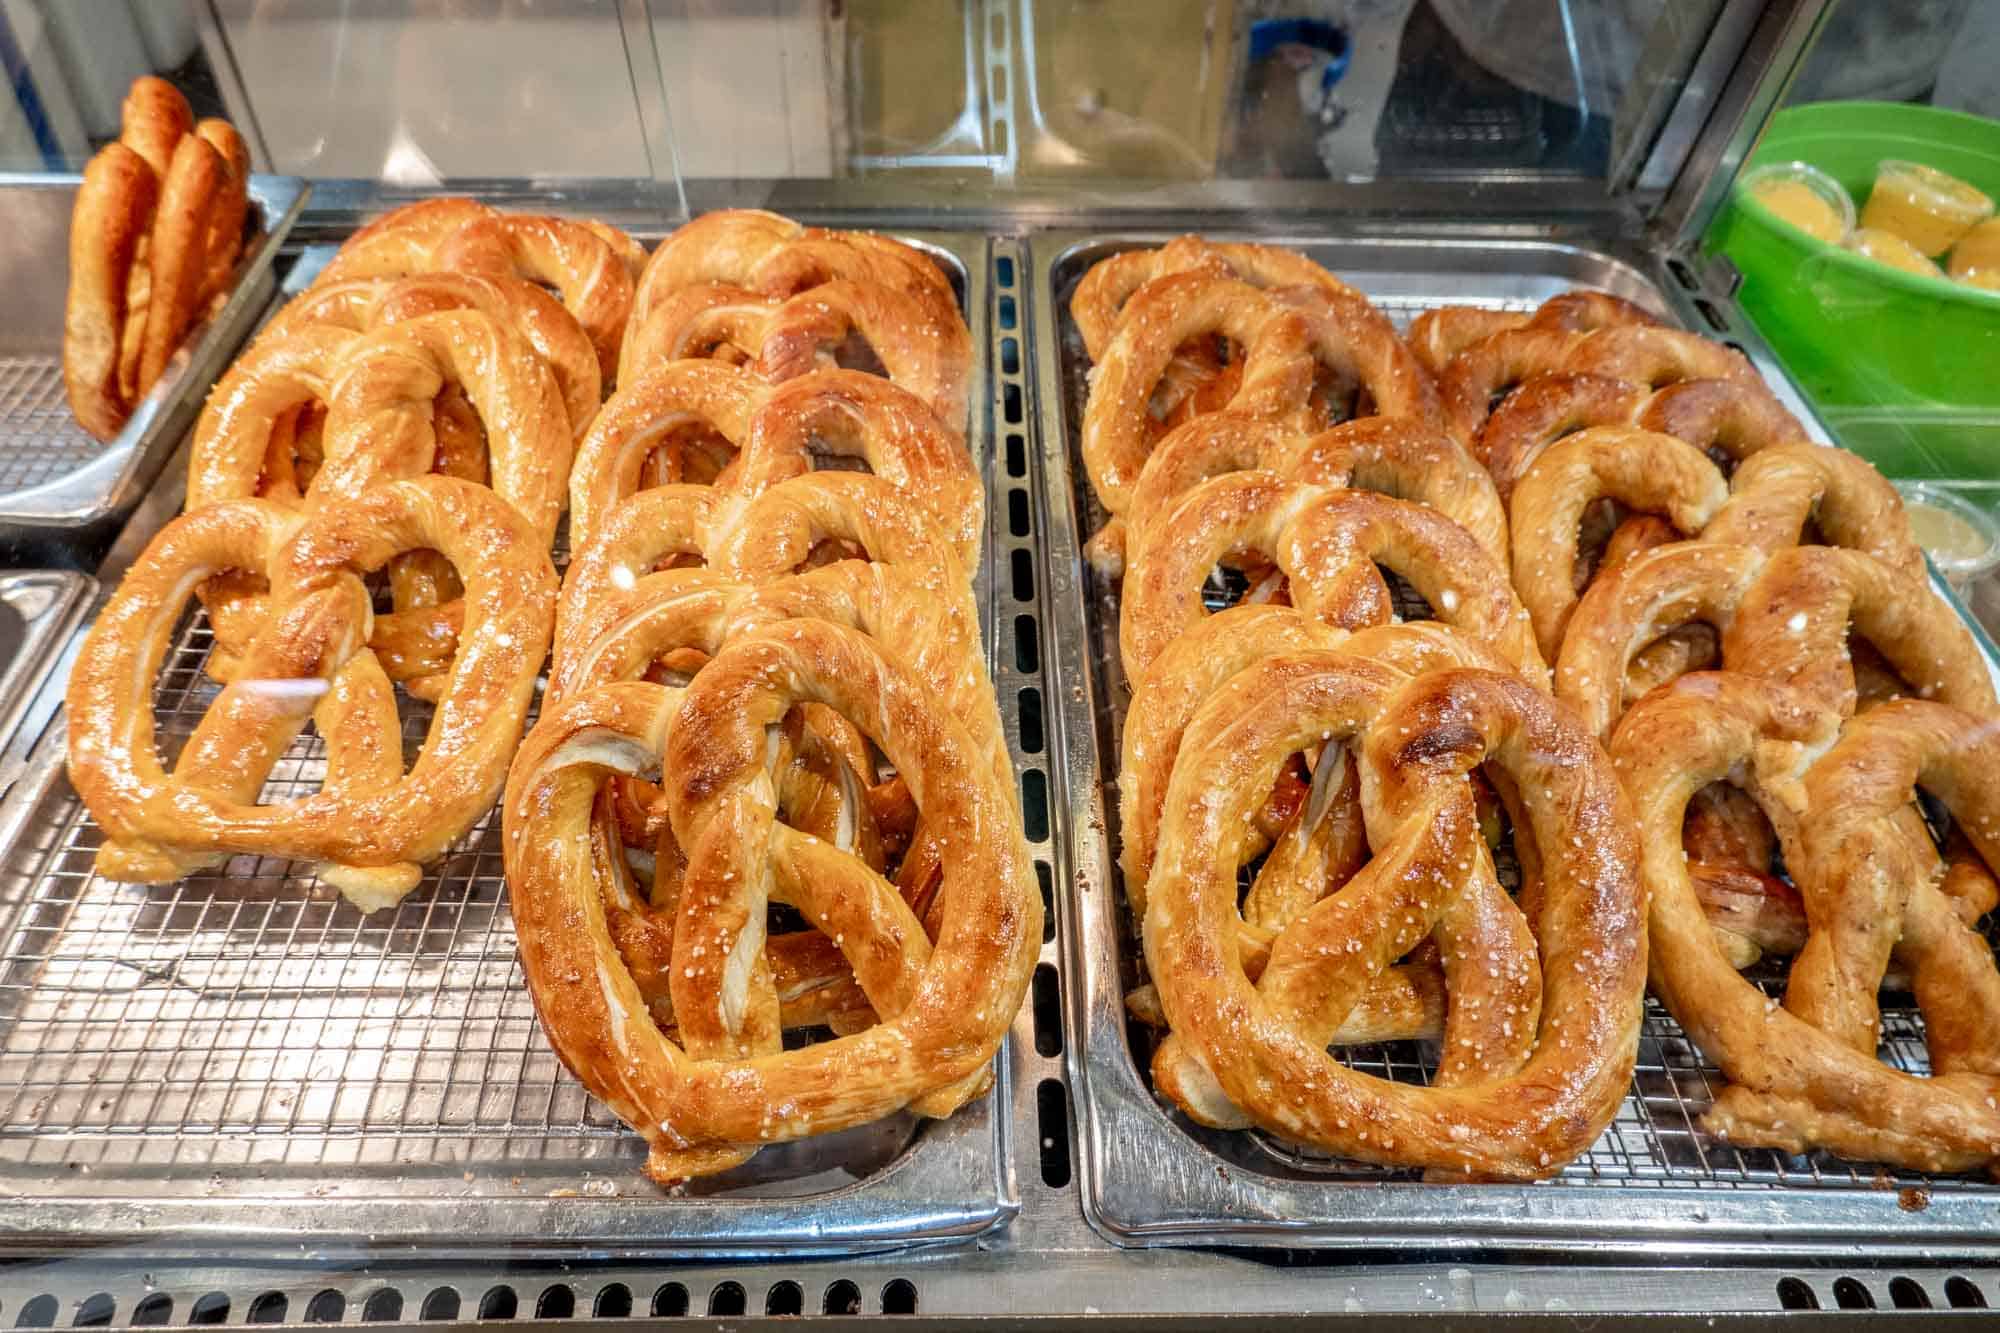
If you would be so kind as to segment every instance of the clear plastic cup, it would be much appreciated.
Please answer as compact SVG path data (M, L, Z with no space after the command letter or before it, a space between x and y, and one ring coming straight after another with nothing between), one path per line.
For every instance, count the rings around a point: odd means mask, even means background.
M1951 588L1962 594L1970 582L2000 566L2000 519L1950 488L1934 482L1899 481L1894 484L1900 491L1913 538L1924 549Z
M1892 159L1878 163L1876 180L1861 215L1861 226L1889 231L1903 238L1929 258L1940 256L1976 225L1994 214L1994 202L1976 188L1952 176L1922 164Z
M1994 218L1978 224L1956 242L1950 254L1947 271L1953 279L1966 280L1983 274L2000 275L2000 218Z
M1942 277L1943 273L1936 264L1910 243L1894 233L1874 228L1862 227L1851 233L1843 243L1846 248L1871 260L1902 271L1922 276Z
M1822 241L1837 245L1855 227L1854 203L1843 188L1830 175L1807 163L1795 161L1763 165L1745 174L1740 185L1748 197L1782 221Z

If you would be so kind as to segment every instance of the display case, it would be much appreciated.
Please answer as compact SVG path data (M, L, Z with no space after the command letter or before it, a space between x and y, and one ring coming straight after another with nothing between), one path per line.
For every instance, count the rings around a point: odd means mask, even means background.
M1070 303L1091 264L1187 233L1287 247L1340 276L1400 329L1444 305L1525 313L1567 290L1602 293L1740 352L1816 442L1849 444L1743 309L1740 272L1704 240L1801 69L1823 89L1842 0L1708 0L1662 7L1563 0L1045 2L417 0L338 6L217 0L186 6L18 6L4 14L19 122L0 125L0 167L71 174L116 130L120 89L154 71L242 130L257 179L275 226L149 431L176 452L113 533L28 547L0 581L0 880L0 1324L20 1328L701 1318L731 1328L787 1316L1195 1327L1303 1325L1385 1315L1575 1325L1607 1313L1788 1322L1822 1311L1932 1309L1974 1320L2000 1303L2000 1187L1979 1173L1929 1173L1722 1143L1699 1125L1722 1077L1660 1003L1647 1002L1632 1083L1597 1141L1550 1180L1455 1184L1306 1151L1262 1131L1202 1129L1152 1087L1153 1037L1126 1003L1150 978L1119 862L1118 779L1128 681L1119 657L1119 590L1086 551L1107 516L1089 485L1082 432L1092 368ZM907 1114L765 1150L745 1165L669 1190L642 1175L647 1145L573 1075L546 1038L510 909L502 809L482 814L399 904L363 914L308 860L242 854L167 884L123 885L92 869L108 838L69 779L66 689L90 624L184 503L198 400L357 232L393 207L445 196L614 225L648 248L719 209L767 209L811 226L876 230L920 251L949 285L971 347L964 431L983 503L971 595L1042 930L984 1097L937 1121ZM152 716L164 749L195 735L232 650L205 615L182 620L166 643ZM310 731L274 752L266 800L311 794L343 763ZM1882 1005L1883 1059L1909 1075L1931 1072L1918 1007L1902 994ZM1928 570L1929 584L2000 682L2000 653L1974 613L1990 590ZM1353 1066L1407 1084L1430 1080L1434 1047L1394 1040L1354 1049ZM47 284L64 259L54 237L21 235L21 277ZM1984 32L1965 6L1939 5L1910 21ZM1990 482L1972 448L1932 483ZM403 747L425 747L431 711L405 703Z

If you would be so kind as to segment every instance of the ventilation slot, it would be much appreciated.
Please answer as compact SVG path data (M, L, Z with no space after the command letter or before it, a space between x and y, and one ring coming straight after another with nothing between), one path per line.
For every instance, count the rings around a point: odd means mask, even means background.
M246 1324L272 1324L285 1322L289 1309L289 1299L283 1292L268 1291L259 1295L251 1302L245 1317Z
M400 1320L403 1316L404 1304L402 1293L392 1288L382 1288L370 1294L363 1306L362 1319L366 1322L392 1322Z
M1959 1309L1974 1308L1986 1308L1988 1303L1984 1294L1972 1281L1962 1276L1954 1275L1945 1282L1944 1292L1948 1307Z
M1892 1305L1898 1309L1921 1309L1930 1308L1931 1300L1922 1285L1907 1276L1898 1276L1889 1282L1889 1293Z
M860 1289L854 1282L843 1279L830 1284L824 1291L822 1303L822 1313L829 1315L856 1315L860 1313L861 1299Z
M1797 1277L1786 1277L1778 1281L1776 1291L1781 1307L1786 1310L1815 1310L1820 1308L1817 1296L1809 1284Z
M1049 817L1047 801L1047 777L1039 768L1022 771L1021 778L1024 830L1029 841L1037 844L1046 842L1049 837Z
M711 1290L707 1307L708 1313L715 1316L738 1316L744 1314L746 1309L746 1296L744 1288L738 1283L731 1281L724 1281Z
M1056 909L1055 872L1049 869L1048 861L1036 861L1035 866L1035 882L1042 887L1042 943L1046 944L1056 937Z
M632 1309L631 1290L623 1284L613 1283L601 1289L596 1295L592 1309L593 1316L600 1318L622 1318L630 1316Z
M677 1317L687 1315L689 1308L689 1295L687 1289L679 1282L670 1282L659 1287L654 1295L650 1312L656 1317Z
M47 1293L32 1298L23 1304L15 1324L17 1328L27 1329L52 1327L59 1308L57 1298Z
M885 1315L915 1315L918 1310L918 1296L915 1284L907 1279L898 1278L885 1285L882 1294L882 1310Z
M307 1323L337 1323L343 1321L347 1301L341 1292L330 1288L323 1289L314 1295L308 1303L304 1317Z
M1033 687L1025 687L1018 694L1019 713L1020 747L1025 754L1040 755L1045 747L1044 721L1041 692Z
M1055 967L1043 962L1034 971L1032 991L1036 1052L1045 1057L1054 1057L1062 1054L1062 1034L1058 977Z
M506 1320L515 1318L518 1312L518 1300L515 1292L511 1286L499 1285L488 1290L479 1302L478 1317L483 1320Z
M555 1284L543 1290L536 1302L535 1317L542 1319L568 1319L574 1315L576 1302L572 1288L564 1284Z
M1040 1159L1043 1182L1050 1188L1066 1188L1071 1179L1070 1142L1065 1090L1061 1081L1052 1078L1043 1080L1037 1087L1037 1117L1040 1134Z
M432 1290L425 1298L421 1306L421 1319L428 1321L450 1321L457 1320L461 1306L459 1293L452 1287L443 1287Z
M172 1323L173 1300L167 1293L155 1292L142 1298L133 1309L129 1323L135 1327L155 1327Z
M765 1314L775 1316L796 1316L804 1313L804 1291L797 1282L787 1280L776 1283L768 1290L765 1300Z
M1875 1308L1875 1294L1868 1290L1867 1284L1856 1278L1842 1277L1833 1279L1833 1303L1844 1310L1871 1310Z
M71 1324L77 1328L94 1328L107 1327L112 1323L116 1308L116 1301L109 1293L99 1292L88 1297L80 1304Z

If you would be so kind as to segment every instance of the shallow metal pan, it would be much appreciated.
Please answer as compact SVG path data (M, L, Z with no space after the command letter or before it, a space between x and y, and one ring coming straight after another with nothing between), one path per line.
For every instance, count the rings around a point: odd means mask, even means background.
M0 825L0 1250L86 1242L168 1253L420 1251L589 1253L701 1257L858 1253L973 1237L1004 1224L1019 1207L1009 1147L1010 1061L1001 1051L993 1091L944 1122L901 1117L838 1135L767 1149L739 1171L666 1194L640 1174L645 1146L561 1068L539 1029L518 963L501 866L498 811L489 813L400 907L365 918L316 883L307 866L251 856L169 886L114 885L89 873L100 835L63 776L60 716ZM201 671L211 640L199 617L180 629L155 695L162 739L186 735L215 691ZM989 386L987 240L982 234L913 234L955 281L980 356L976 384ZM267 799L311 789L324 769L319 743L302 739L274 771ZM990 530L977 589L990 648L1005 505L989 499ZM976 393L968 443L986 474L993 422ZM1003 723L1019 757L1017 704L1003 691ZM285 285L298 288L325 256L308 252ZM411 709L405 735L420 739L424 720Z
M1197 1128L1154 1095L1146 1068L1150 1035L1126 1018L1122 996L1142 978L1143 959L1117 871L1117 764L1128 689L1118 662L1118 591L1080 559L1081 544L1103 521L1078 453L1088 362L1067 308L1072 290L1090 264L1116 251L1164 242L1166 235L1055 233L1031 237L1034 353L1051 606L1049 617L1062 828L1059 871L1070 893L1065 935L1070 1070L1077 1113L1081 1205L1095 1229L1120 1245L1240 1245L1499 1254L1558 1249L1735 1257L1751 1252L1852 1253L1854 1246L1920 1248L1926 1256L1987 1253L2000 1234L2000 1187L1986 1180L1893 1174L1819 1154L1804 1158L1728 1146L1695 1127L1718 1077L1663 1010L1649 1000L1633 1088L1604 1136L1554 1181L1536 1185L1425 1185L1411 1174L1318 1157L1257 1132L1223 1133ZM1400 323L1425 308L1447 303L1526 309L1572 286L1601 289L1743 346L1788 404L1811 420L1766 348L1644 251L1531 239L1425 238L1338 239L1307 235L1243 237L1297 247L1360 289ZM1884 1007L1884 1053L1904 1068L1925 1069L1921 1021L1913 1008ZM1351 1062L1385 1077L1422 1080L1425 1054L1415 1042L1357 1048Z

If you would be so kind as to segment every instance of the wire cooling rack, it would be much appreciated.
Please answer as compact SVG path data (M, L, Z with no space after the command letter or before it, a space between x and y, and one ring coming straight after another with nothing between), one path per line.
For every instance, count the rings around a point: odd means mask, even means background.
M52 354L0 355L0 496L32 487L69 472L98 456L105 447L78 427L67 405L60 358Z

